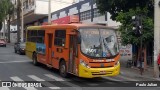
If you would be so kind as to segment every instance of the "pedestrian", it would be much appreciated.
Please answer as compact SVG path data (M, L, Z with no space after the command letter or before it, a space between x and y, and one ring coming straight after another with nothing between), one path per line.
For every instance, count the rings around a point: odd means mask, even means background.
M142 75L144 71L144 49L142 49L142 51L140 55L139 62L139 66L141 76Z
M159 49L159 53L158 57L157 62L159 69L159 78L160 76L160 51Z

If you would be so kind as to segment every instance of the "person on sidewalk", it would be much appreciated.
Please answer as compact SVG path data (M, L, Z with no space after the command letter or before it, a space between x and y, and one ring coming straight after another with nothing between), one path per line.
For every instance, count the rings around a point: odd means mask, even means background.
M159 69L159 78L160 76L160 51L159 49L159 53L157 62Z
M142 75L144 71L144 49L142 49L142 51L140 55L139 62L139 66L141 76Z

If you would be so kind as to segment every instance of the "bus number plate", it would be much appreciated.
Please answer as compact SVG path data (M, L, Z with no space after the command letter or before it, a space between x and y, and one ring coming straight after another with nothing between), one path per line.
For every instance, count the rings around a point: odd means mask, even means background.
M100 71L100 74L106 74L106 71Z

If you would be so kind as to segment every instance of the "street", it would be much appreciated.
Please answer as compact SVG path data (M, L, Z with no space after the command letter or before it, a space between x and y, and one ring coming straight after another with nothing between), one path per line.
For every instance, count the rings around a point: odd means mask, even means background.
M128 89L133 90L136 88L137 90L141 90L142 88L133 87L133 88L128 87L124 87L125 85L126 83L126 86L128 82L126 81L141 81L141 79L136 79L128 78L121 75L114 77L107 77L90 79L86 79L77 77L72 75L68 78L62 78L59 74L58 70L52 69L49 68L44 65L35 66L32 64L32 60L31 60L27 57L25 55L21 55L14 53L14 49L13 46L9 45L6 46L8 47L0 47L0 81L25 81L23 82L30 81L36 81L42 83L42 86L47 86L45 87L40 88L34 87L8 87L0 87L0 90L42 90L50 90L54 89L69 90L103 90L107 88L107 89L111 90L115 90L114 86L115 87L117 87L119 89ZM152 88L148 87L142 87L144 88L143 89L149 90ZM159 87L155 87L155 88L152 87L153 90L156 89L154 90L160 89ZM122 87L120 87L118 86L120 85L124 86ZM117 81L122 81L120 82L115 82ZM129 85L132 86L136 86L134 85Z

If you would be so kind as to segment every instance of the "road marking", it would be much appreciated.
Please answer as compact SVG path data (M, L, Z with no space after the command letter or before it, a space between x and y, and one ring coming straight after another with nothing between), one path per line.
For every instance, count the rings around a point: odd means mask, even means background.
M24 81L22 79L16 76L12 77L10 77L12 80L17 81ZM36 88L32 87L22 87L28 90L38 90Z
M4 62L0 62L1 63L17 63L28 62L32 62L28 60L26 61L14 61Z
M46 81L34 75L29 75L27 76L37 81Z
M46 76L57 81L66 81L64 79L54 76L50 74L43 74Z
M59 87L48 87L51 89L62 89Z
M28 77L29 77L36 81L46 81L34 75L28 75ZM54 89L62 89L59 87L54 86L56 87L49 87L47 88ZM49 84L53 86L52 84L48 82L48 86Z

